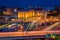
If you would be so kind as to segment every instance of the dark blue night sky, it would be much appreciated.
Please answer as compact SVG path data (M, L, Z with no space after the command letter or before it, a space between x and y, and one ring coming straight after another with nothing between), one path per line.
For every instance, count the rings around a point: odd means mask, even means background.
M18 7L16 6L28 8L26 7L30 6L36 7L39 6L52 6L50 7L56 6L60 6L60 1L58 0L0 0L0 6L13 7Z

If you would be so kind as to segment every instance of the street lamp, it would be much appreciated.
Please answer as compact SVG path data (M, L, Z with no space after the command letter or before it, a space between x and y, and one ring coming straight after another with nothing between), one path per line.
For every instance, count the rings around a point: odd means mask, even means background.
M14 9L14 15L16 19L17 17L18 10L16 9Z
M14 12L17 12L17 9L14 9Z

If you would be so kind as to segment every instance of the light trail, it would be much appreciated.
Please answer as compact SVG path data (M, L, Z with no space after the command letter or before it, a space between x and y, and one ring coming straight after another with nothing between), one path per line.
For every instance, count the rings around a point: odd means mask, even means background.
M47 31L50 30L60 24L60 22L58 22L42 30L45 31L43 30Z
M60 34L60 31L56 30L58 31L34 31L22 32L0 32L0 37L4 37L11 36L34 36L41 35L52 34Z

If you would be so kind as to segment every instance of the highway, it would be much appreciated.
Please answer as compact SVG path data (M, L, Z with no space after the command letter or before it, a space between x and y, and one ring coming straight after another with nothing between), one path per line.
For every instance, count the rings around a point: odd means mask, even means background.
M56 34L60 34L60 31L56 30L54 31L32 31L20 32L0 32L0 37L4 37L13 36L11 37L16 36L31 36L42 35L51 34L55 33Z
M58 22L54 24L49 27L44 29L41 31L30 31L18 32L0 32L0 37L4 37L11 36L32 36L41 35L45 35L49 33L51 34L55 33L56 34L60 34L60 31L59 30L55 30L51 31L50 29L51 29L57 25L59 25L60 23L60 22ZM33 25L35 23L34 21Z
M59 25L60 25L60 22L57 22L52 25L44 29L42 29L46 31L50 30ZM59 27L57 27L57 28L58 28Z

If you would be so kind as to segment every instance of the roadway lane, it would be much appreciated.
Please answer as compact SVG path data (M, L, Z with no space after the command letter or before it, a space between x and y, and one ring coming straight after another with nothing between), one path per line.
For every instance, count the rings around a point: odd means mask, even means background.
M60 22L57 22L52 25L42 30L45 31L43 30L47 31L52 29L59 25L60 25Z
M14 37L12 36L32 36L41 35L45 35L49 33L51 34L55 33L56 34L60 34L60 31L55 31L57 30L53 31L35 31L23 32L0 32L0 37L5 37L10 36Z
M6 39L10 40L9 39L15 40L20 39L27 39L38 38L46 38L46 36L45 35L37 36L39 35L35 36L20 36L16 37L16 36L11 37L13 36L7 37L0 37L0 39L6 40Z

